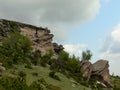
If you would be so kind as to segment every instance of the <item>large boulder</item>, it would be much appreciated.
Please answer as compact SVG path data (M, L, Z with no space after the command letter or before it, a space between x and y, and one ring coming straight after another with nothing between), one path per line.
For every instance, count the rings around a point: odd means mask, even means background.
M93 64L93 68L92 72L91 77L97 77L98 81L99 81L104 84L107 86L105 87L111 87L110 80L109 68L108 70L109 66L109 65L107 60L99 60Z
M82 60L80 64L80 67L82 72L82 76L88 80L86 81L89 81L92 71L93 67L91 63L92 62L90 62L87 60Z
M99 82L106 87L111 87L110 80L109 68L108 70L109 66L109 65L107 60L99 60L93 64L90 64L92 63L87 60L82 60L80 64L81 72L82 70L82 75L85 79L86 77L87 82L88 81L91 79L95 79L98 83Z

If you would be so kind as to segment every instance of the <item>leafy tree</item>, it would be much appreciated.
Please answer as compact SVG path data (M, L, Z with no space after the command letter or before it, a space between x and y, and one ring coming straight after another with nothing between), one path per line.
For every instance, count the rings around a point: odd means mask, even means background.
M69 61L70 57L69 59L69 53L65 52L66 51L61 51L58 58L57 63L57 64L62 71L65 71L63 70L67 68L67 66L66 66Z
M32 53L32 57L31 61L34 65L38 65L40 62L41 55L41 51L40 50L36 50L36 51Z
M83 51L82 54L82 60L91 60L92 54L90 50L85 50L87 51Z
M0 57L1 57L5 60L12 63L24 62L28 62L27 61L31 53L32 48L31 47L31 43L29 39L25 36L22 35L18 32L14 32L16 33L10 33L2 42L0 46L0 53L1 53Z
M72 73L76 73L79 72L80 67L79 69L79 62L80 64L79 58L76 58L74 54L71 58L70 56L70 59L68 63L67 62L67 66L68 70Z
M44 67L47 65L45 64L48 64L51 59L51 58L53 55L53 51L51 50L49 50L45 55L41 56L40 61L40 65Z

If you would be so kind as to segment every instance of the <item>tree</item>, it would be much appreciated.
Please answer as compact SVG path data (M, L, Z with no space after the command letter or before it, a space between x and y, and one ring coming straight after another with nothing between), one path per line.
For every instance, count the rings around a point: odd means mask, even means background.
M82 54L82 60L91 60L92 54L90 50L85 50L87 51L83 51Z
M77 59L74 54L73 56L70 57L68 63L67 61L67 65L66 66L68 67L66 67L68 71L69 71L73 74L78 73L80 68L79 67L80 62L78 57Z
M16 33L10 33L2 42L0 46L0 51L2 58L3 56L5 60L6 59L7 62L8 60L13 63L24 62L26 62L29 57L31 53L32 48L31 47L31 42L27 37L22 35L18 32L14 32Z

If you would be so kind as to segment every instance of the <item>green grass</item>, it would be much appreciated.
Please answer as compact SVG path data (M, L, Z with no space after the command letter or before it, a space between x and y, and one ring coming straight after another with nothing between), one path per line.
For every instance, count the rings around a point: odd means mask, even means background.
M75 85L72 84L74 84L74 80L72 78L70 79L66 78L66 76L64 76L64 75L60 73L56 73L56 74L60 79L61 81L56 80L50 77L49 76L50 69L47 67L36 66L32 66L33 68L32 69L28 69L23 66L25 65L15 65L14 68L8 70L3 74L6 75L7 75L15 77L19 71L23 71L26 72L27 76L26 77L26 82L29 86L33 81L35 81L41 78L44 78L47 83L50 84L60 87L62 90L87 90L89 89L79 84ZM33 75L33 73L37 73L38 75L37 76ZM74 86L76 87L73 87Z
M112 85L116 88L113 89L117 90L120 90L120 77L115 76L111 76L111 81Z

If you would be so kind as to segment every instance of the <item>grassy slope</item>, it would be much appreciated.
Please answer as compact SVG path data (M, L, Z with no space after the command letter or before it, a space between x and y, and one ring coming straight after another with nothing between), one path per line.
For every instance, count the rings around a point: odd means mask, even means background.
M19 65L15 66L15 68L10 69L5 72L4 74L6 75L10 75L15 76L15 72L16 74L20 71L25 71L27 74L26 80L28 85L29 85L34 81L40 78L44 78L47 83L52 84L56 86L58 86L63 90L88 90L88 88L84 87L85 86L79 85L79 84L74 87L72 86L73 84L73 80L71 79L66 78L63 74L57 73L55 74L62 80L60 81L56 80L49 77L49 72L50 72L49 68L45 67L46 68L39 66L33 66L33 69L28 69L23 67L25 66L22 65ZM31 74L35 72L39 73L38 74L38 76L34 76ZM11 74L11 72L14 72L14 74Z

